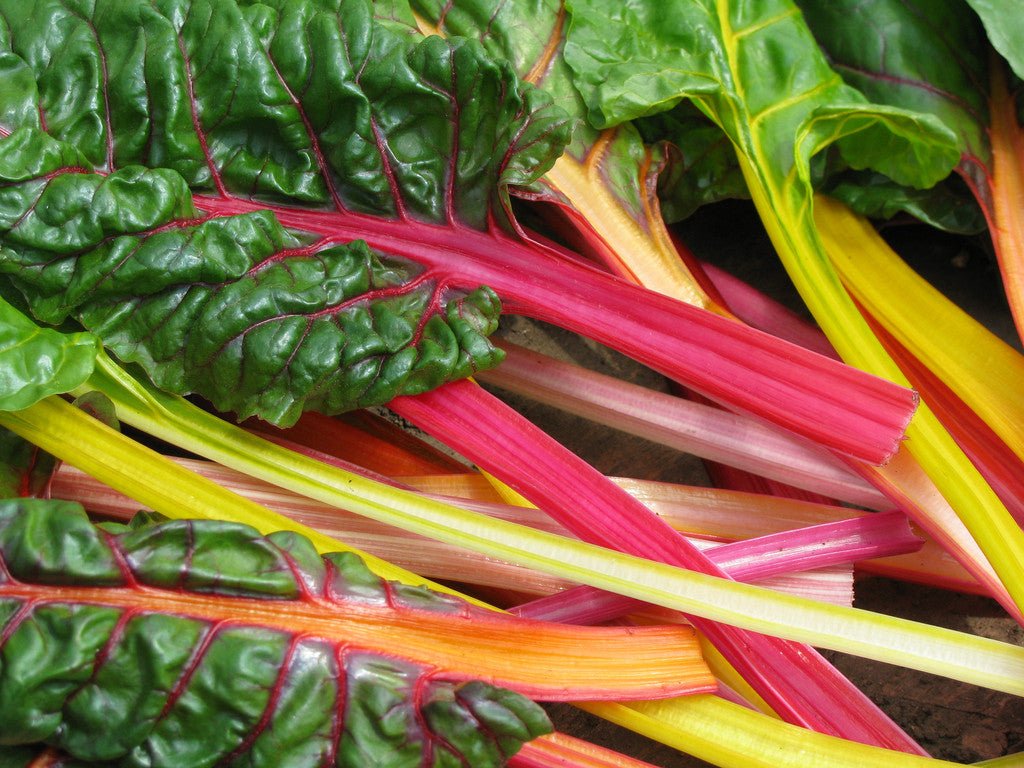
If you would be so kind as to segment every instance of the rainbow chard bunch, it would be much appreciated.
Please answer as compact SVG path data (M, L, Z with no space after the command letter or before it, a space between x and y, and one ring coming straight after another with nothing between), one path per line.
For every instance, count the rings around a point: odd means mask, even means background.
M879 190L937 224L958 221L956 189L938 185L957 167L972 183L996 232L1006 220L1005 170L977 182L1016 139L995 129L1010 105L997 58L957 59L968 70L991 68L993 130L986 134L975 110L949 118L967 92L925 106L838 76L869 68L826 3L759 2L515 1L222 0L0 0L0 398L5 497L33 497L0 505L0 750L0 761L73 765L628 766L636 761L551 731L536 701L568 701L721 766L938 765L814 648L834 649L1024 696L1024 650L1013 645L850 608L850 565L992 596L1017 620L1024 614L1024 545L1019 437L1014 432L1020 359L918 285L847 202L869 213ZM805 499L645 485L602 475L468 377L472 376L802 490ZM726 196L749 196L823 333L750 310L751 294L698 265L673 238L665 220ZM650 394L491 339L503 313L545 321L626 354L700 401ZM435 577L513 590L516 617L500 616L401 566ZM343 415L384 405L445 443L482 473L374 420ZM900 308L947 315L955 342L940 350ZM139 506L176 521L95 524L56 496L81 501L91 513L126 518ZM920 41L933 30L904 23L885 30ZM942 8L972 21L974 11L950 0ZM974 20L964 46L988 44ZM934 95L930 72L905 74ZM852 513L832 498L880 512ZM866 263L890 276L871 282ZM570 626L614 619L619 627ZM871 262L846 257L863 246Z

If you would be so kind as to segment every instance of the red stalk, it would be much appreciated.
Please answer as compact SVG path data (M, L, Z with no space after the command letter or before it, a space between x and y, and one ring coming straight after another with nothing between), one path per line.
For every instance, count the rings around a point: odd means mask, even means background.
M584 540L726 579L727 574L673 529L591 467L512 410L470 382L459 382L420 396L398 398L391 403L394 410L502 480ZM750 633L693 616L692 621L782 718L809 728L858 741L920 754L920 747L810 646Z
M523 242L494 228L486 233L453 224L444 226L408 220L388 220L357 214L272 207L282 225L318 234L335 243L363 239L373 248L420 263L448 288L468 290L487 284L501 296L505 311L551 322L616 349L721 403L770 421L836 451L872 464L884 463L896 449L917 400L912 391L873 377L713 314L628 283L549 248ZM268 209L267 205L231 198L197 196L196 205L214 215L229 215Z
M865 559L902 554L920 549L921 541L910 531L904 514L892 512L860 517L713 547L704 553L734 579L743 581L763 579L780 574L854 562ZM642 602L587 586L580 586L523 604L510 611L516 615L529 618L570 623L597 623L619 617L636 609Z

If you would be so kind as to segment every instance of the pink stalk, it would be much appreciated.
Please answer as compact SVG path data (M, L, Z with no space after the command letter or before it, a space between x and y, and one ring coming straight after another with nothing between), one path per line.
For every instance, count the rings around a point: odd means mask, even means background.
M847 508L712 488L695 488L673 484L622 478L615 480L618 484L664 519L674 528L692 535L712 537L719 541L741 540L804 527L827 521L840 521L861 513ZM934 541L926 538L923 547L914 553L862 561L857 564L859 570L886 576L965 592L985 594L983 587L947 552Z
M766 478L743 469L733 467L720 463L705 461L704 466L712 486L720 489L745 492L762 496L771 496L828 505L836 504L835 498L787 484L778 480ZM886 501L887 506L891 506L891 502Z
M459 382L420 396L395 398L392 409L511 486L584 540L726 579L726 573L632 497L515 412L470 382ZM920 747L810 646L752 633L692 616L692 624L702 631L766 702L784 719L812 729L858 741L922 754Z
M478 380L672 448L848 502L871 508L888 508L888 500L830 453L805 440L786 433L754 419L616 379L503 341L499 344L506 353L506 360L496 369L478 374Z
M905 516L897 511L850 519L713 547L705 551L706 556L735 579L742 581L757 580L783 573L816 569L839 564L915 551L922 543L909 529ZM586 586L579 586L518 606L511 611L519 616L571 623L596 623L616 618L636 610L642 602Z
M838 356L831 344L820 330L788 308L745 282L712 264L701 262L702 271L708 277L731 311L740 319L749 325L827 357L839 360Z
M180 463L200 475L312 528L429 578L470 583L480 586L502 588L514 584L517 592L526 595L545 595L575 586L567 581L511 563L488 558L464 549L406 532L292 493L207 461L179 459ZM789 537L799 538L798 532L774 537L767 547L769 553L752 580L762 585L813 599L848 605L852 603L852 573L838 568L804 573L790 573L784 552L779 551ZM138 503L73 467L61 465L50 481L50 495L80 502L91 512L125 520L130 519L138 509ZM499 518L563 534L566 530L538 511L500 504L443 497L447 501ZM701 548L721 546L709 541L693 540L694 545Z
M729 320L623 281L558 250L522 240L493 227L485 233L453 223L438 226L408 219L387 220L349 212L292 209L233 198L196 196L196 205L213 215L229 215L271 209L283 225L323 236L323 244L361 239L377 250L420 264L439 289L470 290L487 284L501 297L505 311L550 322L614 348L727 406L763 418L831 449L872 464L881 464L896 450L916 403L915 393Z

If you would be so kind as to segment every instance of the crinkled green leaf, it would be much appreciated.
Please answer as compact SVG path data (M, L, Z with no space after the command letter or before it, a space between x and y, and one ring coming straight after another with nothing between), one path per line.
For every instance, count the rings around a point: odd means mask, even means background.
M192 188L344 207L377 215L404 213L433 221L459 220L481 226L502 184L527 183L555 159L565 138L565 118L540 92L519 89L507 67L490 59L470 41L419 40L373 21L370 4L362 0L327 2L284 0L250 5L204 0L65 2L50 0L26 4L13 0L0 4L15 51L36 74L40 108L51 135L80 149L93 167L111 169L137 164L176 170Z
M269 212L202 220L196 216L190 194L176 173L133 166L110 174L65 173L56 149L51 164L37 169L34 179L4 178L0 207L9 212L8 225L0 224L7 249L0 267L31 301L36 317L56 325L72 316L98 335L124 360L141 364L159 386L179 393L200 392L222 410L290 424L307 408L336 412L387 401L401 393L416 393L493 364L501 357L485 338L496 326L500 305L494 294L484 289L468 295L449 295L416 264L384 259L361 243L341 244L303 240L283 229ZM0 165L21 151L38 158L32 144L51 147L53 140L27 128L0 142ZM64 389L78 386L89 370Z
M874 101L904 107L937 117L955 132L963 158L962 164L972 176L984 173L977 166L989 166L992 158L985 127L988 122L988 48L983 27L963 0L941 0L937 3L918 0L874 0L870 2L797 0L809 26L833 66L842 78Z
M1015 0L965 0L981 18L989 39L995 49L1002 54L1018 77L1024 78L1024 20L1019 3Z
M100 529L90 524L77 504L34 501L0 502L0 745L50 744L83 761L107 761L116 766L323 766L500 766L527 741L551 729L542 709L524 697L485 683L456 681L390 651L320 636L282 622L268 627L251 607L227 619L214 620L202 601L181 602L183 595L206 595L209 602L256 598L269 604L297 603L326 617L360 603L391 611L439 611L465 621L468 608L457 599L418 591L410 605L399 588L377 578L351 553L318 557L308 541L288 533L262 537L248 527L228 523L181 521ZM178 597L177 609L161 608L160 589ZM56 591L47 591L44 584L61 584Z
M0 1L0 66L12 74L0 89L0 123L5 127L0 172L7 185L0 195L0 268L11 275L36 317L53 324L70 317L96 332L123 361L141 364L158 385L180 394L198 392L223 410L289 424L306 408L337 412L428 389L496 363L501 355L484 337L493 330L500 306L494 293L475 285L456 289L409 259L371 251L341 235L331 239L283 229L272 211L235 216L234 201L268 209L285 204L316 216L332 210L372 227L373 217L478 228L505 221L507 187L532 182L555 160L568 135L568 120L541 91L520 86L509 66L492 60L474 41L424 40L403 29L397 5L389 22L376 22L366 1L285 0L258 4L193 0L10 3Z

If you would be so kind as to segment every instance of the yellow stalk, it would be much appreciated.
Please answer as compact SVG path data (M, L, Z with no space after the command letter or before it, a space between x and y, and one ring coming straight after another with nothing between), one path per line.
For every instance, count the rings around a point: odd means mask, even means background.
M545 182L567 199L614 254L629 254L628 261L620 259L620 268L634 282L699 307L727 315L703 290L680 259L661 217L657 199L646 200L642 224L612 192L601 176L602 164L612 142L614 129L602 133L581 162L566 152L543 177Z
M953 768L958 764L851 742L791 725L709 694L700 694L659 702L636 702L628 704L593 703L581 706L592 713L716 765L731 768L892 768Z
M737 154L754 201L777 252L810 311L843 360L860 369L905 386L910 384L873 333L847 293L829 259L825 247L812 228L805 226L784 226L784 221L800 222L803 218L800 211L785 212L785 195L777 190L771 190L742 153ZM904 448L922 468L977 542L999 579L1011 604L1008 608L1019 616L1024 608L1024 533L999 499L927 406L922 403L907 428ZM892 470L891 465L873 470L897 488L901 486L900 472Z
M815 199L815 222L832 262L850 293L898 342L917 357L984 421L1018 457L1024 460L1024 399L1019 395L1024 376L1024 357L945 297L899 258L869 222L835 200L820 196Z

